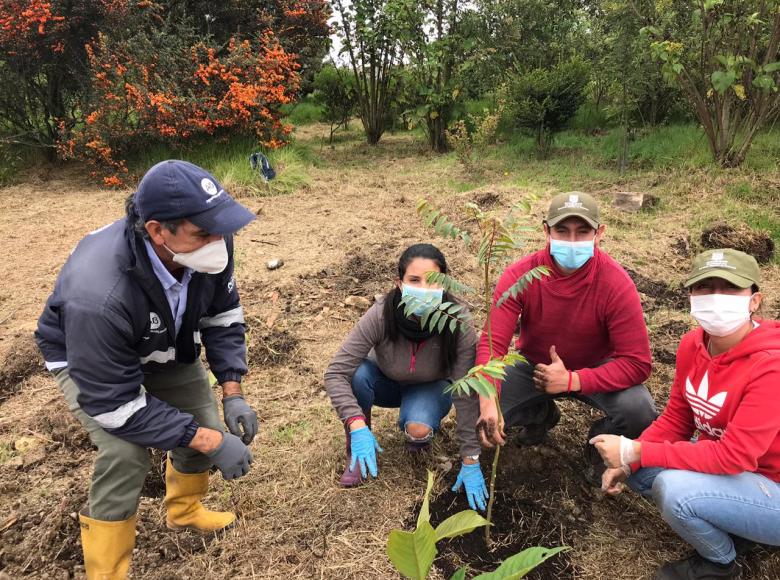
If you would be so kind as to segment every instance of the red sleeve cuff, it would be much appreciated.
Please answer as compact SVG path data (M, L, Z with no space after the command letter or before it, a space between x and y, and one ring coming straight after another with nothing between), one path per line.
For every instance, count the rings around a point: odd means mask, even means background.
M665 442L658 442L642 441L641 444L641 460L640 458L641 467L659 467L666 468L667 464L665 452Z
M595 388L595 382L593 379L592 369L585 368L580 370L572 371L577 373L580 384L580 393L583 395L591 395L597 392Z

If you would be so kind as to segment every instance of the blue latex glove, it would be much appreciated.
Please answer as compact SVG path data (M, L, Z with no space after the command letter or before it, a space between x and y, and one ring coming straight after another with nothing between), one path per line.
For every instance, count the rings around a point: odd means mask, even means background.
M354 469L357 462L360 466L361 474L363 478L367 477L367 469L372 477L377 477L378 470L376 456L376 451L383 452L370 429L366 426L355 430L350 433L351 458L350 471Z
M474 510L478 508L484 511L486 507L486 501L488 498L488 492L482 472L479 463L473 464L463 464L459 473L455 484L452 488L453 492L458 490L461 486L465 486L465 490L470 507Z

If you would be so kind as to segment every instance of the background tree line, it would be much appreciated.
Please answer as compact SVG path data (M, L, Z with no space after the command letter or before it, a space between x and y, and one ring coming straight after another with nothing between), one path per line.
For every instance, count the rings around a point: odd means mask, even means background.
M622 169L632 135L664 123L693 121L701 126L714 160L724 167L742 163L757 132L777 120L780 108L780 0L395 0L230 0L220 3L197 0L48 0L0 0L0 139L0 143L39 147L53 157L90 160L108 185L120 184L126 169L125 159L135 150L158 142L179 146L209 139L251 134L266 148L284 145L292 128L284 122L283 106L313 92L334 132L357 115L370 144L378 143L388 128L421 128L434 152L492 141L496 132L526 131L534 136L539 157L551 154L556 133L573 124L594 134L612 126L621 128ZM340 55L328 55L331 31L339 38Z

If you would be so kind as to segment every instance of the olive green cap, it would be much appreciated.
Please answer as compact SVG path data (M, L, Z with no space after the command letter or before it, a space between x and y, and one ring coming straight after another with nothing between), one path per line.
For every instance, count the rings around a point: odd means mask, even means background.
M760 286L760 270L757 262L753 256L731 248L706 250L693 258L692 271L684 283L686 288L704 279L714 277L723 279L740 288L748 288L754 285Z
M573 191L556 195L551 201L546 221L548 226L552 226L570 217L578 217L584 220L596 230L600 225L600 217L598 205L595 199L587 193Z

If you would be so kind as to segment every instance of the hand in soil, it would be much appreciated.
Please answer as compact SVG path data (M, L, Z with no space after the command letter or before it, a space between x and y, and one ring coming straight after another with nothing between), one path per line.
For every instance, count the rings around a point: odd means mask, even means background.
M376 451L383 452L370 429L367 426L351 431L351 457L350 471L354 470L356 464L360 466L361 474L363 478L367 478L367 471L372 477L376 478L378 474Z
M476 432L481 444L485 447L489 448L493 448L497 445L504 445L506 436L504 432L504 426L503 417L499 416L498 410L494 399L486 399L480 398L480 415L476 425Z
M484 511L486 508L486 501L489 496L485 481L479 463L469 464L463 463L455 484L452 488L453 493L458 491L462 485L465 487L465 491L469 505L474 510L478 509Z
M550 354L551 362L549 365L537 364L535 368L533 377L535 388L540 391L552 395L579 390L579 384L576 385L572 384L572 376L565 366L562 359L558 356L554 345L550 347Z
M602 491L610 495L619 495L624 489L624 483L627 478L627 472L621 468L607 468L602 475Z

